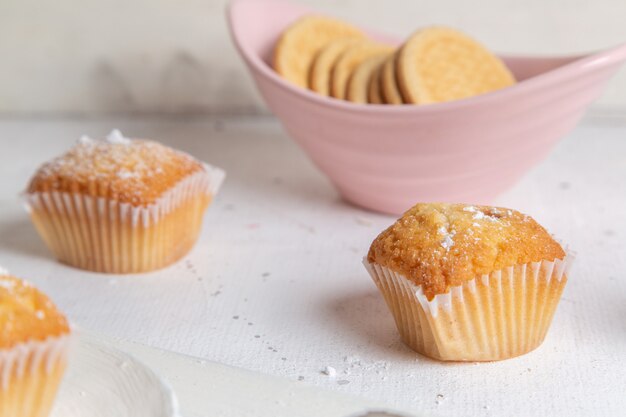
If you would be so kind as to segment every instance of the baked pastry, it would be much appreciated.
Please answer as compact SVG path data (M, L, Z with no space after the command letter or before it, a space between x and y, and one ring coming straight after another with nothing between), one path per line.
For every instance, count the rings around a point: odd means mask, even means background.
M60 383L66 368L69 345L70 329L66 319L45 295L27 283L10 275L5 270L0 270L0 417L46 417L50 412Z
M61 262L86 270L108 273L136 273L154 270L170 265L188 253L197 240L205 210L217 192L224 177L223 171L200 162L188 155L152 141L127 139L117 131L113 131L105 141L83 138L67 153L43 165L31 180L25 198L32 220L43 240Z
M361 63L370 58L385 55L389 55L393 49L391 46L386 45L367 40L351 46L337 59L332 70L330 86L330 92L331 96L340 99L346 99L348 91L347 90L349 80L355 70Z
M380 79L380 74L382 70L384 63L380 66L373 72L369 81L368 92L368 103L373 104L385 104L382 95Z
M369 100L370 85L373 78L387 57L386 55L381 55L372 57L362 62L353 72L348 83L346 100L361 104L367 104ZM373 91L373 100L377 100Z
M404 103L397 83L396 70L396 60L397 53L388 58L383 65L379 74L381 94L384 102L388 104L400 105Z
M311 66L316 56L328 42L343 38L364 37L362 31L353 26L335 19L314 15L309 15L301 18L288 27L282 34L275 46L273 60L273 67L281 76L298 86L304 88L308 87Z
M418 204L405 213L402 217L375 239L371 246L365 264L392 312L403 341L416 351L432 358L451 361L487 361L504 359L520 355L535 349L543 341L566 282L571 258L546 230L530 217L511 209L457 204Z
M311 66L310 73L310 89L324 96L330 96L330 86L332 70L336 61L348 48L361 41L362 37L348 37L333 40L323 47L316 56Z
M358 28L338 20L322 16L306 15L289 26L283 31L274 48L273 67L283 78L300 87L308 88L320 94L361 104L422 104L446 102L470 97L494 91L515 84L515 78L504 62L479 43L461 32L445 27L433 27L420 29L408 38L398 49L374 41ZM382 64L372 58L384 56L388 57ZM365 95L363 88L366 79L368 83ZM349 86L351 78L356 80ZM369 65L361 65L367 60Z
M421 104L446 102L470 97L494 91L514 84L515 80L510 71L500 59L479 43L461 32L449 28L439 27L432 27L418 31L409 38L400 49L396 62L396 76L404 103Z

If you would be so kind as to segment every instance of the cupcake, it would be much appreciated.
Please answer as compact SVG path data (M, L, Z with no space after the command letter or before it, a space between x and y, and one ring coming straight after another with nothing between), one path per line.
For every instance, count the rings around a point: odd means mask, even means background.
M571 258L551 235L530 217L511 209L455 204L417 204L374 240L364 263L391 310L401 337L408 346L425 356L446 361L494 361L522 355L538 347L544 339L566 282Z
M81 269L106 273L135 273L155 270L170 265L188 253L198 238L204 213L217 192L224 178L223 171L200 162L188 155L149 140L134 140L123 137L119 131L114 131L104 140L95 140L84 137L67 153L43 165L31 180L26 193L26 204L35 227L49 248L61 262Z
M0 271L0 417L44 417L49 414L66 367L70 330L66 318L60 313L46 296L25 282L8 274L4 271Z

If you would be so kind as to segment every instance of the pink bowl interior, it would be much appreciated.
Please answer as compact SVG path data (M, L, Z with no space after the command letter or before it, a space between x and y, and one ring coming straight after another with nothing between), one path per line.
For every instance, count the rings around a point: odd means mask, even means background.
M273 46L285 27L310 10L286 1L276 0L237 0L231 4L229 12L231 30L235 43L247 64L264 99L293 139L297 141L313 161L329 178L347 200L373 210L397 214L419 201L452 201L474 203L490 203L494 197L511 186L536 163L545 157L556 142L576 125L586 108L601 92L606 82L626 58L626 46L591 55L575 57L502 57L520 83L515 86L492 93L454 102L421 106L358 105L318 95L285 82L270 67ZM392 37L369 31L374 38L391 43L398 41Z

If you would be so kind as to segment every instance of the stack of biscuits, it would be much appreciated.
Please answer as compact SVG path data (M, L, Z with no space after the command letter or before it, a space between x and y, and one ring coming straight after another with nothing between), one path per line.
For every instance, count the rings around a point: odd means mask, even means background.
M482 45L459 31L442 27L432 27L419 30L398 47L373 40L358 28L336 19L315 15L306 15L284 30L275 47L273 64L274 68L283 78L300 87L309 89L321 95L361 104L423 104L445 102L462 99L497 90L515 84L515 79L504 63Z

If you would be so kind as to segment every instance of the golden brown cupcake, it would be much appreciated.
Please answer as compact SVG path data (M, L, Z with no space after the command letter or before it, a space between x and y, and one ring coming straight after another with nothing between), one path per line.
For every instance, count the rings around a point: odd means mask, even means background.
M510 358L532 351L543 341L566 282L570 258L548 232L530 217L511 209L457 204L418 204L405 213L400 219L376 238L371 246L365 264L393 314L402 339L417 352L436 359L454 361L486 361Z
M224 177L223 171L200 162L188 155L151 141L126 139L118 131L114 131L103 141L83 138L67 153L43 165L31 180L26 195L26 199L33 223L47 245L61 262L87 270L109 273L133 273L150 271L170 265L188 253L198 238L204 213L219 188Z
M51 409L60 383L66 367L70 330L66 319L45 295L24 281L9 275L6 271L0 270L0 417L46 417Z

